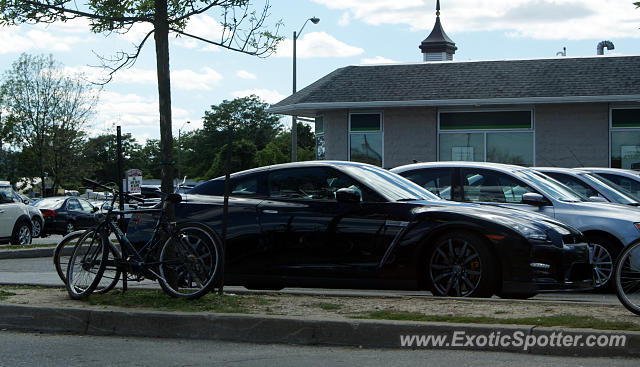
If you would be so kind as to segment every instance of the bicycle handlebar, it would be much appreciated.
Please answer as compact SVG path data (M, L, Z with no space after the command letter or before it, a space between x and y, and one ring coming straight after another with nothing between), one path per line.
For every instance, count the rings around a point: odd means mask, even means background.
M107 186L94 181L87 178L82 178L82 181L85 183L93 186L102 188L111 192L115 195L115 193L119 193L119 191L115 189L113 189ZM139 202L144 203L145 201L144 199L125 193L124 194L125 197Z

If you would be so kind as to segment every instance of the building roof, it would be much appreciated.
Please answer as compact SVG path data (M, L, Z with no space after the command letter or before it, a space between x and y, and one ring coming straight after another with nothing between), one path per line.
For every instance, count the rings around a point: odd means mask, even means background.
M592 57L565 57L538 59L482 61L453 61L423 63L349 66L338 69L272 106L269 112L286 114L311 115L317 111L337 109L375 108L394 107L482 105L511 104L640 101L640 56L596 56Z

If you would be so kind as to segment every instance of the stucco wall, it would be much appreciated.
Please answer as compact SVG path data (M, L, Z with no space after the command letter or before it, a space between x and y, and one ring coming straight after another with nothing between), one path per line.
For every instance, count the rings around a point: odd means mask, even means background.
M337 111L331 111L323 112L325 143L325 159L330 160L348 160L348 110L339 110Z
M601 166L608 167L609 131L609 109L607 103L593 103L587 104L535 105L535 140L536 166L576 167L585 166Z
M393 108L395 109L384 109L384 164L385 168L392 168L401 165L411 163L415 160L422 161L435 161L437 156L437 116L435 108Z

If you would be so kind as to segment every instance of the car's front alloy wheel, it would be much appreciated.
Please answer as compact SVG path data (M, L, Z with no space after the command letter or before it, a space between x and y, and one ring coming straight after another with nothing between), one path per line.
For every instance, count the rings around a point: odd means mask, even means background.
M495 266L495 261L484 241L477 236L467 233L455 233L438 238L428 258L428 272L433 294L439 296L468 297L489 297L493 294L496 281Z

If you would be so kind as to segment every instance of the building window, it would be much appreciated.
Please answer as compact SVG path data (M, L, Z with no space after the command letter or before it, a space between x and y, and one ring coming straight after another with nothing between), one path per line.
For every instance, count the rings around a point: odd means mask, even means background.
M351 113L349 117L349 160L372 164L383 167L383 128L382 113Z
M640 169L640 108L616 108L611 110L611 156L610 163L612 168Z
M316 148L316 159L321 160L325 160L325 148L324 127L323 116L316 116L315 121L315 126Z
M534 166L534 134L532 114L531 110L523 111L439 112L439 161L482 161L515 164L527 166Z

